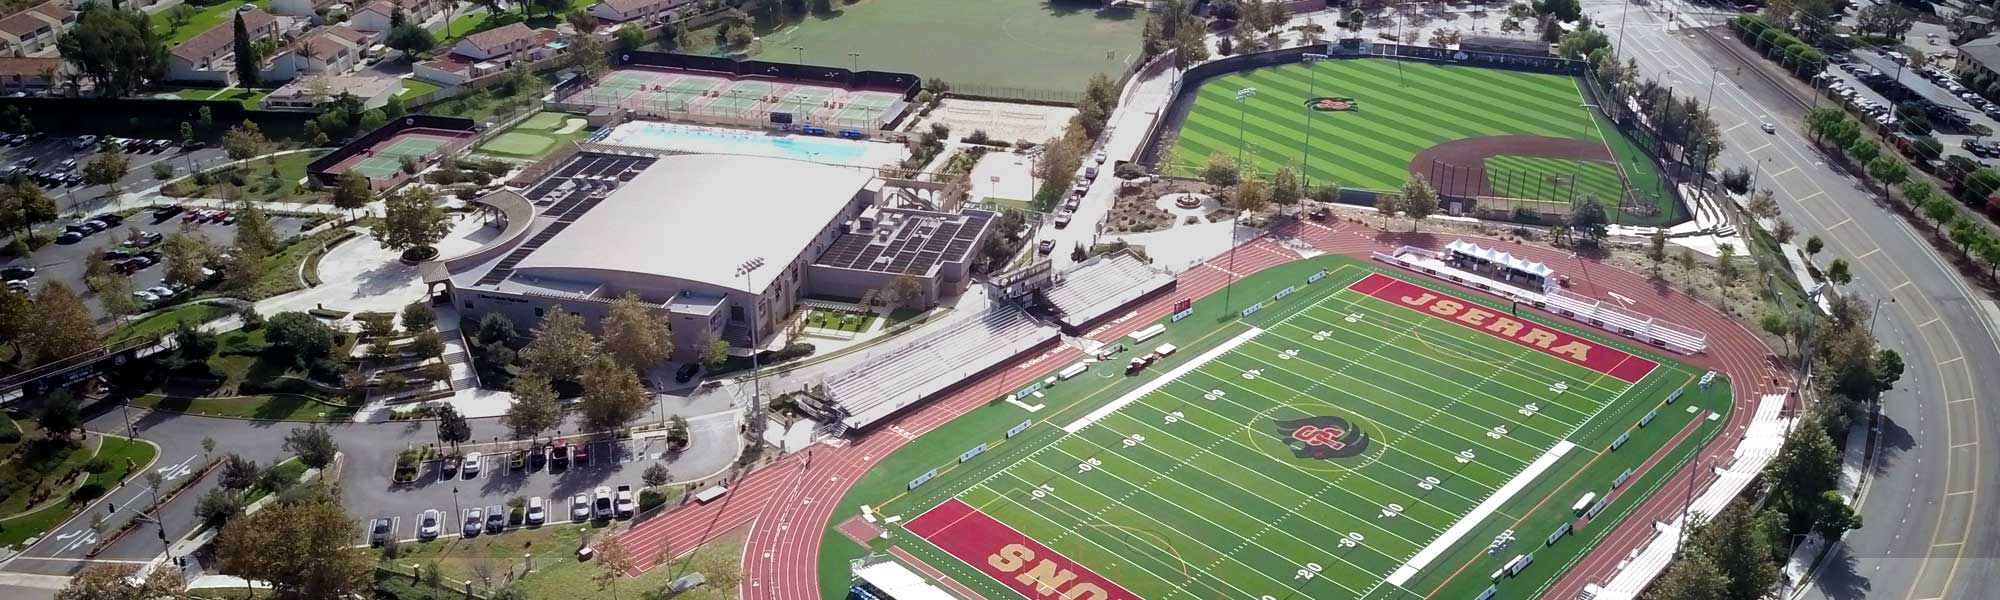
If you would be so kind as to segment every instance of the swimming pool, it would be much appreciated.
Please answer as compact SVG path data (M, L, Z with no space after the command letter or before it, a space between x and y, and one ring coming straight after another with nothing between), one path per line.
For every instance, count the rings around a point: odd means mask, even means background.
M647 121L635 121L619 125L606 132L599 141L608 144L686 152L764 156L852 166L872 167L901 160L902 147L892 144L792 135L765 134L739 130Z

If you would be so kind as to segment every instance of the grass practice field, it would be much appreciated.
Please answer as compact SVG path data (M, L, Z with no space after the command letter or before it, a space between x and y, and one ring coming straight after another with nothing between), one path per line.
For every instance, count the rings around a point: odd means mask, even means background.
M944 426L880 462L842 502L837 521L868 503L879 517L899 517L887 540L875 540L866 551L899 547L990 599L1035 594L1031 583L1066 569L1078 575L1057 591L1093 584L1119 598L1470 598L1497 584L1496 598L1533 598L1645 497L1723 421L1699 409L1728 411L1728 384L1719 378L1709 393L1694 384L1702 371L1557 323L1530 317L1401 273L1387 274L1339 256L1276 267L1239 284L1237 310L1261 297L1266 309L1218 324L1219 298L1197 301L1195 317L1171 324L1164 339L1183 347L1175 356L1133 377L1120 372L1123 356L1045 391L1048 408L1035 414L998 402ZM1613 480L1658 452L1663 466L1624 483L1625 492L1581 521L1572 506L1584 493L1609 494ZM864 550L835 532L823 547L822 582L830 592L846 582L843 561ZM1516 577L1487 578L1518 555L1531 555ZM944 462L982 439L993 449L960 463ZM941 474L906 493L907 482L936 466ZM1034 425L1014 437L1000 435L1025 417ZM1514 535L1504 549L1486 552L1504 530ZM1671 406L1661 403L1684 387L1687 395ZM1315 284L1304 281L1322 268L1328 273ZM1276 299L1274 285L1296 290ZM1646 428L1636 423L1657 408Z
M587 138L592 131L582 124L583 119L566 113L544 111L530 116L518 124L474 149L476 153L528 160L536 160L548 155L565 143Z
M1587 101L1573 77L1408 61L1383 59L1341 59L1254 69L1205 82L1167 158L1170 172L1196 176L1213 153L1237 155L1240 116L1244 160L1257 171L1269 173L1286 164L1301 164L1303 174L1312 181L1333 181L1345 187L1382 191L1399 190L1408 178L1412 160L1420 151L1442 143L1468 138L1509 135L1529 135L1584 140L1606 145L1619 160L1635 190L1660 190L1661 182L1651 160L1584 105ZM1306 108L1307 99L1318 97L1354 97L1358 110L1322 112ZM1257 88L1258 94L1239 105L1235 95L1243 88ZM1305 148L1308 115L1311 119L1311 151ZM1672 202L1664 199L1663 212L1673 213Z
M1616 169L1611 165L1601 162L1510 155L1491 157L1484 161L1487 178L1497 195L1512 198L1535 199L1544 198L1581 199L1591 194L1607 203L1622 195L1622 186Z
M1093 73L1115 76L1136 55L1144 15L1128 9L1097 10L1098 4L1056 0L865 0L853 5L836 4L838 16L813 18L762 36L760 59L788 62L801 60L796 47L803 47L805 64L851 67L858 62L860 69L908 72L947 81L961 92L986 87L1080 92Z

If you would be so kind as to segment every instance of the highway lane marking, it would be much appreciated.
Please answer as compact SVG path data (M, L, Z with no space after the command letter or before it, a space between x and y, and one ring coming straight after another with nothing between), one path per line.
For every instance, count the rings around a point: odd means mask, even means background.
M1856 260L1861 260L1880 252L1880 248L1878 247L1867 252L1859 255L1856 258Z

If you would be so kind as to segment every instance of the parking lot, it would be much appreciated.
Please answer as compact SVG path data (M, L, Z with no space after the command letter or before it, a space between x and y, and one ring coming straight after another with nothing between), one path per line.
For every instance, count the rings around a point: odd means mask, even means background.
M1942 70L1899 68L1898 61L1873 51L1863 50L1852 53L1845 62L1834 65L1826 71L1824 85L1861 113L1864 123L1879 129L1900 129L1896 107L1905 102L1914 101L1927 106L1927 115L1936 130L1932 133L1943 145L1942 157L1965 156L1983 164L1990 164L1986 159L1996 152L1972 152L1966 142L1979 136L1977 129L2000 130L2000 107L1968 93Z
M598 441L570 447L574 457L566 461L544 449L509 452L476 452L469 445L463 453L466 463L454 468L445 460L431 460L424 465L417 481L403 487L424 497L424 501L398 500L403 510L374 515L362 521L362 542L379 543L384 536L401 541L424 541L441 538L502 534L507 530L544 524L585 522L629 518L636 509L640 474L649 464L669 458L665 439ZM543 512L542 522L530 523L527 516L505 506L510 493L523 499L522 513L539 498ZM631 485L629 500L620 500L618 490L621 485ZM607 493L605 506L598 506L598 492ZM432 517L427 527L426 513Z
M98 199L111 188L81 184L80 169L102 146L98 144L79 144L82 138L48 136L37 139L20 139L15 135L0 142L0 169L22 168L48 191L64 215L93 212L105 203ZM215 146L189 150L178 146L132 145L124 152L129 164L127 175L114 186L128 193L157 185L152 172L153 163L169 160L177 175L188 174L190 167L205 168L227 161L223 151ZM45 177L35 177L33 172L65 177L60 181Z
M105 317L101 299L84 285L86 266L91 256L105 256L114 268L113 272L125 276L135 292L163 285L165 269L159 251L164 237L179 232L203 235L218 247L233 244L236 229L234 219L214 216L190 218L188 210L159 217L155 211L134 211L109 228L82 236L76 242L47 244L26 259L10 258L0 262L0 271L24 267L34 269L34 274L19 285L32 289L46 282L60 282L82 297L94 316L100 319ZM272 225L281 237L296 234L307 221L298 217L271 216ZM148 302L163 305L173 303L170 298ZM84 220L62 221L64 228Z

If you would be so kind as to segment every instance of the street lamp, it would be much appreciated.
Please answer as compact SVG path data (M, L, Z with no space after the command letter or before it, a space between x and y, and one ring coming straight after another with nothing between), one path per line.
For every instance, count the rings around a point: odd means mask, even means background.
M1306 107L1306 117L1305 140L1303 154L1301 161L1301 172L1309 168L1310 150L1313 116L1317 111L1314 104L1317 97L1316 82L1316 69L1313 64L1328 58L1327 54L1307 53L1302 55L1302 59L1307 65L1309 76L1309 86L1310 90Z
M1874 335L1874 326L1876 319L1876 314L1884 300L1892 303L1896 302L1893 296L1884 296L1876 299L1871 309L1869 319L1869 331L1871 339Z
M1239 172L1239 181L1245 169L1243 167L1243 150L1244 146L1243 135L1247 100L1256 96L1259 91L1253 87L1239 89L1234 98L1239 105L1239 131L1237 165ZM1234 230L1239 213L1232 213L1230 225L1226 230L1228 237L1228 282L1225 287L1225 306L1223 314L1224 319L1231 307L1231 295L1233 291L1233 283L1236 276L1234 265L1235 248L1234 239Z
M761 402L761 376L758 353L761 340L758 327L758 306L762 299L762 294L758 293L751 282L751 273L765 265L765 259L761 257L753 257L740 264L736 270L736 274L744 278L746 283L746 289L756 298L751 302L750 313L752 373L754 402Z
M853 68L853 72L859 73L858 60L862 53L856 52L848 52L847 54L852 60Z
M802 46L794 46L792 49L798 53L798 62L802 67L804 64L804 56L803 56L805 48Z

